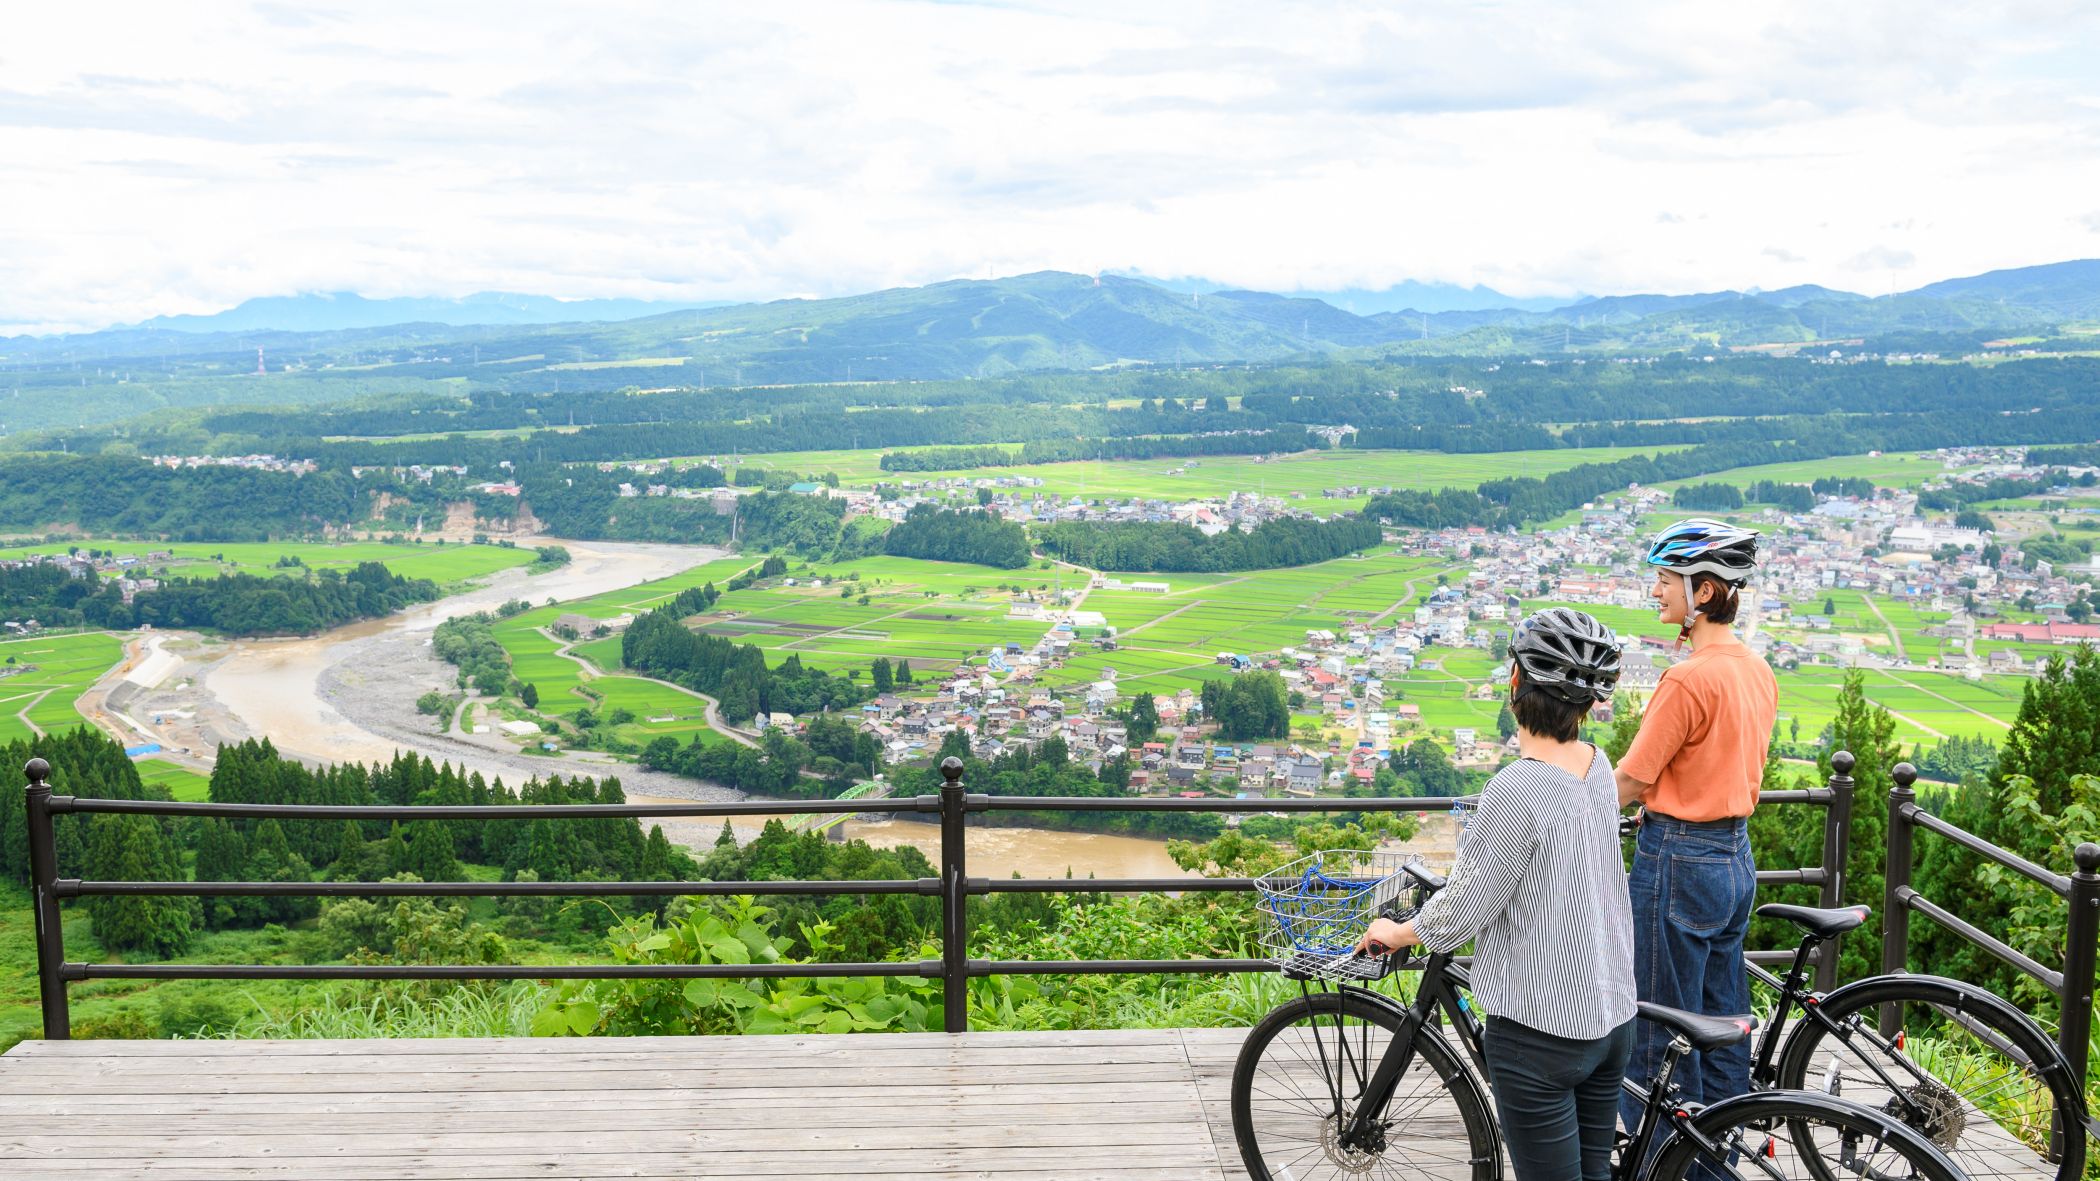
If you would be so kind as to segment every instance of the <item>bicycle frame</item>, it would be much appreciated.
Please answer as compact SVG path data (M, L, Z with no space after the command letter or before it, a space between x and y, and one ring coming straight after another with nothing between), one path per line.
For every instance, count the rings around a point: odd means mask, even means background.
M1340 1134L1343 1145L1366 1149L1376 1138L1373 1113L1382 1113L1390 1103L1400 1079L1413 1064L1416 1036L1430 1036L1446 1019L1483 1083L1489 1076L1484 1047L1484 1026L1463 993L1470 988L1470 977L1449 953L1435 953L1426 957L1413 1003L1406 1005L1371 988L1342 984L1398 1016L1402 1025L1365 1086L1354 1116ZM1621 1088L1643 1104L1643 1115L1632 1136L1622 1141L1614 1166L1614 1177L1639 1179L1655 1156L1650 1150L1666 1135L1687 1137L1712 1161L1726 1165L1727 1153L1697 1129L1693 1121L1707 1108L1697 1104L1669 1105L1674 1072L1690 1046L1679 1039L1673 1042L1653 1092L1626 1078ZM1344 1044L1338 1012L1336 1019L1339 1046Z

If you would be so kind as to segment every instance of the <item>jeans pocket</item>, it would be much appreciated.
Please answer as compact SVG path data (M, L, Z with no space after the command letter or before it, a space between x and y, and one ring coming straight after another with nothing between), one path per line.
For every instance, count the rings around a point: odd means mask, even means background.
M1740 902L1740 887L1733 857L1670 854L1667 890L1668 916L1672 924L1685 929L1697 931L1717 930L1725 926L1734 918Z

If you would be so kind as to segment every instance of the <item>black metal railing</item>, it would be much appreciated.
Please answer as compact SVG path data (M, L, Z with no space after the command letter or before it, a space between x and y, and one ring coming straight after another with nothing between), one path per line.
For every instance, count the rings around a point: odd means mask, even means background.
M968 877L964 836L969 815L1029 811L1263 813L1434 812L1452 808L1449 798L1273 799L1182 799L988 796L964 791L960 760L944 760L939 794L880 799L795 802L748 800L730 803L496 806L335 806L232 804L96 799L52 794L49 765L41 758L28 762L26 797L35 925L44 1037L70 1037L69 985L103 979L467 980L914 977L942 982L946 1031L966 1032L968 980L1001 975L1138 974L1269 971L1268 960L1240 958L1050 961L972 959L967 955L967 900L995 893L1249 891L1250 878L998 879ZM116 896L263 897L467 897L745 895L753 894L866 896L911 894L941 899L940 960L792 964L370 965L103 964L66 961L59 907L64 899ZM941 833L939 878L896 880L717 882L117 882L59 877L52 822L59 815L115 814L319 820L531 820L551 818L712 818L876 812L938 816ZM1763 802L1826 807L1824 866L1759 871L1760 883L1819 885L1824 905L1839 905L1852 802L1851 755L1839 752L1827 787L1766 793ZM1835 956L1818 964L1819 979L1835 973ZM1787 959L1793 953L1779 950L1758 958Z
M2087 1076L2095 990L2096 951L2100 951L2100 844L2081 842L2073 851L2074 871L2066 876L2036 864L1930 813L1917 802L1913 786L1918 774L1910 763L1899 763L1893 770L1894 785L1889 792L1882 965L1885 973L1908 970L1910 917L1914 912L1933 921L1965 941L2038 982L2060 1002L2058 1046L2081 1086ZM1930 832L2051 891L2067 903L2063 968L2052 969L1931 900L1912 887L1915 831ZM1897 1013L1884 1011L1880 1018L1884 1034L1893 1034ZM2061 1138L2067 1131L2059 1126L2054 1133Z

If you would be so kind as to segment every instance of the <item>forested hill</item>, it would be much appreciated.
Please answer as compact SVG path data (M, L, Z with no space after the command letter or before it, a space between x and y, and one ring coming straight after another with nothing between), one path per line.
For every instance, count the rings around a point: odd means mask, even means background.
M140 328L61 338L0 340L0 374L11 394L0 429L37 429L127 418L144 407L321 402L375 394L434 393L461 379L480 389L542 392L984 378L1020 373L1324 357L1669 353L1860 338L1877 348L1965 351L2007 335L2038 335L2051 347L2085 347L2090 341L2059 329L2100 316L2100 261L2079 261L1950 280L1913 292L1871 299L1808 285L1767 293L1720 289L1697 295L1615 295L1542 312L1518 308L1357 316L1316 299L1243 291L1190 295L1133 278L1044 272L994 280L962 280L827 300L798 300L679 311L605 323L447 325L427 322L323 331L245 330L209 332Z

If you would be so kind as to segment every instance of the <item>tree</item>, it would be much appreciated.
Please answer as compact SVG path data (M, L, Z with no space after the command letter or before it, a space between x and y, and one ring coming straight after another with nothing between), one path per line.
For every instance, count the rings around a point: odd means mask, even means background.
M1508 703L1504 702L1498 712L1496 723L1498 733L1502 739L1506 740L1516 735L1518 727L1512 711Z
M1818 771L1826 782L1832 772L1831 753L1844 749L1854 756L1855 805L1853 809L1850 851L1843 888L1844 902L1861 903L1877 908L1866 926L1845 940L1839 971L1840 979L1856 979L1879 971L1879 903L1883 894L1886 847L1887 801L1894 766L1901 760L1901 748L1894 739L1895 721L1888 711L1865 697L1865 672L1849 670L1836 701L1836 716L1831 725L1832 743L1819 754ZM1805 858L1789 864L1811 864L1818 858L1815 850L1796 850Z
M1389 766L1410 787L1406 794L1411 796L1449 798L1465 794L1466 779L1451 762L1441 746L1431 739L1421 738L1401 749L1395 750L1388 760Z
M894 680L896 685L911 685L913 681L908 658L899 657L894 660Z
M1150 742L1157 732L1160 720L1156 705L1155 695L1150 692L1141 692L1134 697L1131 705L1127 726L1130 743Z
M1822 613L1826 618L1833 617L1837 614L1837 608L1833 597L1826 597L1823 607Z
M1290 712L1287 702L1287 691L1279 673L1262 670L1244 673L1234 678L1220 694L1217 710L1211 718L1219 724L1219 736L1232 740L1244 740L1288 737L1290 727Z
M875 691L879 694L891 692L894 686L894 678L891 664L885 657L877 657L872 664L872 683Z
M86 905L95 937L111 950L138 950L164 957L186 952L201 911L195 899L176 897L95 896ZM118 814L93 815L88 824L86 876L96 879L122 881L182 881L186 875L161 822L154 817Z
M540 695L535 683L524 683L519 691L520 702L528 709L536 709L540 701Z

